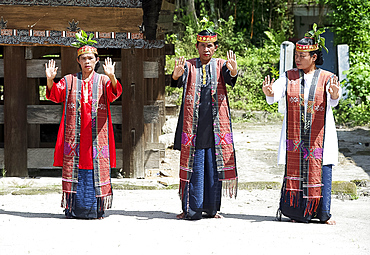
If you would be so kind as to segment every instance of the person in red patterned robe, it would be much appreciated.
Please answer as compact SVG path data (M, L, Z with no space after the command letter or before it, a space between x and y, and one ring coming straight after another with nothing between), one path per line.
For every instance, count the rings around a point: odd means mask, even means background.
M318 217L319 221L332 225L336 224L330 215L331 194L332 166L338 163L338 144L332 108L337 105L341 94L338 78L333 74L317 67L323 63L322 45L312 37L304 37L296 43L295 61L297 68L286 71L275 83L268 75L263 82L263 91L269 104L285 99L286 103L284 119L279 148L278 163L285 164L285 171L277 219L281 219L281 213L293 221L308 222Z
M103 66L106 76L96 73L99 63L97 48L86 45L78 49L78 56L77 61L81 68L81 72L73 75L66 75L57 83L53 82L59 68L55 66L55 61L51 60L46 64L47 90L46 95L48 99L56 103L64 103L63 114L59 129L54 155L54 166L63 167L62 181L63 185L63 196L62 205L65 209L66 218L104 218L104 210L111 207L112 197L112 189L110 179L110 169L116 167L116 157L115 144L110 109L110 103L117 99L122 93L122 87L115 77L115 65L110 58L106 58Z

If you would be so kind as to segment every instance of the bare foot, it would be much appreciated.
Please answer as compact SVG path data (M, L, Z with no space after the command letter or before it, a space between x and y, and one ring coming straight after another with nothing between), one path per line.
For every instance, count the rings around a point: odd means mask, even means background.
M221 214L217 213L216 213L214 217L215 218L220 219L224 218Z
M183 211L182 213L177 215L176 218L179 219L184 219L185 215L185 214Z
M331 219L330 219L326 221L325 224L332 225L336 225L336 221Z

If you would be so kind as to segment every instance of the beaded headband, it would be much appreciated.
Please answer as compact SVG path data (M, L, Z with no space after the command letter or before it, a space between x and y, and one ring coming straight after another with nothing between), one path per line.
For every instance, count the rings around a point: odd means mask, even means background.
M217 34L213 35L199 35L198 33L197 37L197 41L199 42L208 43L213 43L217 41Z
M312 45L306 45L296 44L296 51L299 52L306 52L315 51L319 49L319 46L317 42L316 44Z
M77 52L78 56L83 55L81 54L92 53L98 55L97 48L87 45L84 46L79 48Z

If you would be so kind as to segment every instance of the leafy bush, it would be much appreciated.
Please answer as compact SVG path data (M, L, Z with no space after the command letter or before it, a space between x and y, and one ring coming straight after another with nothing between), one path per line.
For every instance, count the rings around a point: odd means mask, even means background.
M283 33L277 33L272 30L266 32L267 40L264 47L258 48L249 43L242 32L234 32L235 20L231 15L227 20L219 19L219 26L216 31L220 34L219 39L219 46L214 56L215 57L226 59L227 51L232 50L236 53L238 65L238 77L237 84L232 88L228 86L229 101L231 108L247 110L266 110L270 112L276 111L277 105L275 104L271 106L267 104L261 88L264 77L270 73L270 68L275 71L279 60L279 51L280 43L285 39ZM182 55L187 59L199 57L195 47L196 41L196 34L200 31L214 25L212 21L210 21L205 16L198 25L188 25L183 33L185 35L179 40L178 35L173 35L167 36L167 41L175 45L175 56L167 56L166 63L166 73L171 74L173 70L176 58ZM166 91L167 95L175 94L173 103L181 104L182 89L166 87Z
M334 11L330 16L331 21L333 25L332 29L336 35L336 43L345 43L349 45L350 53L350 62L351 66L347 74L347 81L344 82L345 90L344 100L341 101L338 108L334 112L337 123L352 125L362 125L370 123L370 66L368 62L370 55L370 1L348 0L339 1L329 0L328 2Z
M358 56L353 56L353 64L347 72L347 81L344 82L345 89L344 90L344 100L341 100L338 108L334 111L337 122L341 124L354 125L364 125L370 123L370 66L367 62L363 62L364 53L362 53Z

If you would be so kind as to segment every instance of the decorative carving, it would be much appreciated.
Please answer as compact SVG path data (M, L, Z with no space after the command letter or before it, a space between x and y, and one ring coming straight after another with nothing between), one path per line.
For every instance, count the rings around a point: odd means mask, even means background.
M3 16L1 16L0 25L0 29L6 29L7 25L7 22L9 21L4 21Z
M51 45L70 46L75 40L74 36L75 32L69 31L51 31L29 30L5 29L0 29L0 44L15 45L27 45L31 44L38 45ZM120 49L139 48L149 49L158 48L163 48L166 43L162 40L144 40L142 34L138 33L96 33L87 31L87 33L94 33L97 43L94 47L101 48L122 48Z
M108 7L131 8L142 8L142 0L6 0L1 2L1 4L16 5L32 5L65 6L75 6L96 7Z
M69 23L69 27L67 27L68 30L72 32L78 32L80 29L80 27L78 27L79 21L75 22L74 19L70 22L67 23Z

